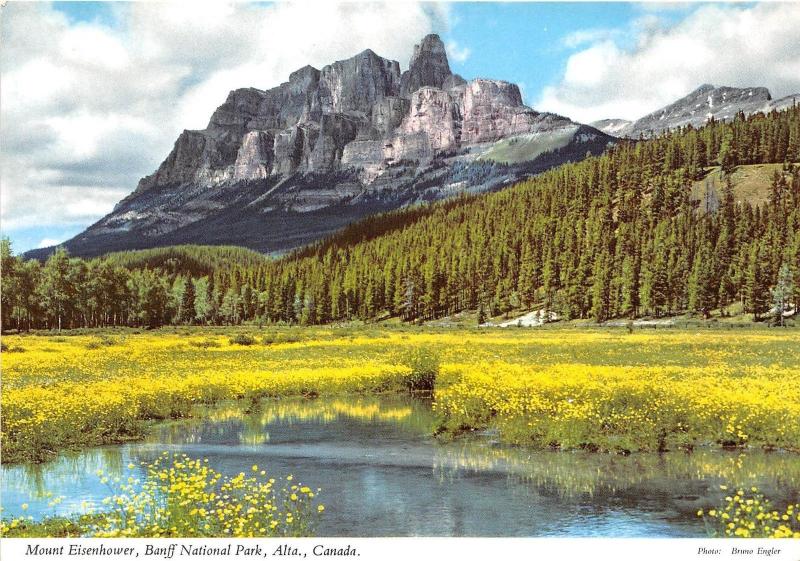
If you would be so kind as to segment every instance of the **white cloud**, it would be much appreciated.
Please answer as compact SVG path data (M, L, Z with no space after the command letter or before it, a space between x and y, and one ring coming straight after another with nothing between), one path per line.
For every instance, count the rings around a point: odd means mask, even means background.
M753 6L709 5L698 7L676 24L666 28L653 14L637 20L619 38L598 33L592 39L591 30L568 39L574 44L588 44L569 58L560 82L544 88L535 105L537 109L560 113L583 122L612 117L636 119L685 95L704 83L741 87L767 86L776 98L800 91L800 11L800 4L791 3L766 3Z
M2 189L2 204L4 211L2 226L3 232L12 233L16 230L39 226L89 225L112 210L115 204L132 190L129 185L103 185L98 187L89 185L68 185L58 186L52 185L60 180L61 175L48 170L37 174L33 178L37 185L46 185L38 188L41 194L33 193L25 189ZM5 213L5 208L13 208L13 212Z
M132 3L111 3L115 24L72 22L49 3L8 3L0 20L0 70L3 87L0 91L0 137L4 146L0 157L0 219L6 232L38 225L87 225L111 210L117 201L134 189L139 178L153 171L170 150L177 135L185 128L204 128L213 110L223 102L231 89L243 87L271 88L288 79L289 73L309 63L319 68L368 48L406 67L415 43L431 31L446 31L449 7L414 3L278 3L269 5L242 3Z
M452 40L446 45L446 49L448 54L448 58L455 61L459 63L463 63L470 57L471 53L471 49L465 46L463 47L459 45L456 41Z
M44 238L37 244L37 248L45 248L55 246L60 244L66 240L51 238Z
M87 25L81 24L66 30L60 38L59 48L66 62L77 65L82 65L104 69L113 70L126 67L129 63L128 53L125 47L117 37L113 36L103 29L93 25Z

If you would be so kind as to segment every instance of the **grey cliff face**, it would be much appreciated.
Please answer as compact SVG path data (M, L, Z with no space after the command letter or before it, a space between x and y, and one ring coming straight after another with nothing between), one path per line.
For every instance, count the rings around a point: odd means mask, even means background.
M438 154L456 148L459 138L460 126L457 124L461 111L448 92L432 87L423 87L413 93L409 110L392 141L386 148L385 158L390 161L431 159Z
M205 129L182 132L164 162L107 216L66 244L75 254L94 254L109 250L187 242L236 243L263 250L282 250L310 241L368 214L422 201L499 187L531 173L605 149L614 138L556 115L537 112L524 105L518 86L507 82L484 79L468 81L451 72L444 45L438 35L428 35L416 46L407 71L401 73L399 62L385 59L368 49L350 58L316 69L308 65L290 74L288 81L268 90L245 88L231 91L224 103L214 111ZM307 214L306 220L291 219L298 230L288 237L284 215ZM505 143L522 134L524 142ZM234 235L247 223L247 234Z
M466 143L477 143L494 141L505 137L528 132L533 132L536 128L538 113L523 105L519 88L514 84L501 81L478 79L466 85L464 100L464 120L462 138Z
M343 113L352 111L362 113L368 111L376 101L388 96L395 96L399 94L400 86L400 68L397 62L384 59L368 49L350 59L337 62L322 69L318 93L319 106L322 113Z
M371 119L372 129L367 136L370 138L380 139L388 137L400 124L405 116L409 111L410 103L408 99L399 97L385 97L379 100L372 106Z
M310 155L307 168L311 172L325 173L334 171L341 159L344 147L350 142L356 138L359 127L364 125L364 120L341 113L328 113L321 116L318 136Z
M232 178L235 181L264 179L268 176L272 167L274 140L273 135L265 131L249 131L245 135L241 146L238 151Z

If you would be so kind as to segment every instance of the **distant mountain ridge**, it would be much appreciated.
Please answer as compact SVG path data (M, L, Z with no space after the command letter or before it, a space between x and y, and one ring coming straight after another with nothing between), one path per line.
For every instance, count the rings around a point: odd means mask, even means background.
M292 73L287 82L268 90L249 88L234 90L211 117L205 130L184 130L166 159L105 217L65 244L74 255L92 256L112 251L188 243L240 245L265 252L284 251L320 238L363 216L421 201L441 199L460 193L495 189L564 162L602 152L615 139L598 130L557 115L535 111L523 103L519 88L509 82L485 79L467 81L451 71L444 45L438 35L428 35L416 46L407 71L401 72L399 62L385 59L368 49L348 59L317 69L308 65ZM29 252L29 256L44 256L52 249Z
M773 110L779 110L791 107L795 100L800 101L800 94L790 95L777 100L773 99L768 89L763 87L737 88L724 86L719 87L709 84L703 84L691 93L675 102L632 122L622 119L605 119L593 122L591 125L609 134L620 137L634 138L655 136L665 131L688 125L699 127L706 123L710 118L720 121L732 120L739 111L748 115L759 112L767 113Z

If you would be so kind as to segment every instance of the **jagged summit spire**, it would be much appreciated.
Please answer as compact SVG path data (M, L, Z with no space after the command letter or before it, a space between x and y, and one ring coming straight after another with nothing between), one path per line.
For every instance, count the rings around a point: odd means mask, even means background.
M401 84L401 96L409 96L418 89L425 86L442 87L446 79L452 75L449 64L445 47L440 37L436 34L429 34L423 38L419 44L415 45L413 54L407 71L403 73Z
M414 52L411 61L412 65L421 58L437 57L441 57L441 63L449 69L445 46L438 34L433 33L425 36L419 44L415 45Z

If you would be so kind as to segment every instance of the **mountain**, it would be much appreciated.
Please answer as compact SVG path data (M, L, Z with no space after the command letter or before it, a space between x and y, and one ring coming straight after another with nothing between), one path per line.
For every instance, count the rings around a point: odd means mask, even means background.
M612 135L619 136L621 131L625 131L633 122L625 119L611 119L604 119L592 122L590 125L608 134Z
M608 320L689 313L704 317L746 313L756 318L771 314L770 288L800 284L800 167L785 162L800 162L800 106L791 109L718 122L649 140L621 142L599 156L555 168L503 190L400 209L366 218L321 241L275 259L241 248L185 246L118 253L91 260L69 259L61 252L46 265L11 257L9 242L0 240L3 274L4 326L48 328L60 322L69 327L166 325L178 323L225 324L278 322L309 324L394 318L420 322L475 310L480 317L542 310L545 318ZM789 297L794 312L800 307L800 293ZM721 171L732 157L733 171Z
M398 62L385 59L369 50L319 69L307 66L292 73L287 82L268 90L250 88L234 90L212 115L205 130L184 130L166 159L105 217L65 244L72 254L90 256L112 251L188 243L239 245L266 252L285 251L320 238L364 216L422 201L442 199L459 193L492 190L565 162L601 152L615 139L601 131L554 114L538 112L524 105L517 85L489 78L467 81L451 71L444 45L438 35L428 35L416 46L407 71L401 72ZM41 256L52 250L45 249L28 255Z
M761 87L744 88L718 87L708 84L704 84L686 96L669 105L651 113L633 122L617 119L606 119L592 123L593 126L609 134L621 137L633 138L654 136L662 132L684 126L691 125L696 128L702 126L712 117L718 121L729 121L740 111L748 115L791 107L795 99L800 100L800 94L791 95L774 101L768 89Z

